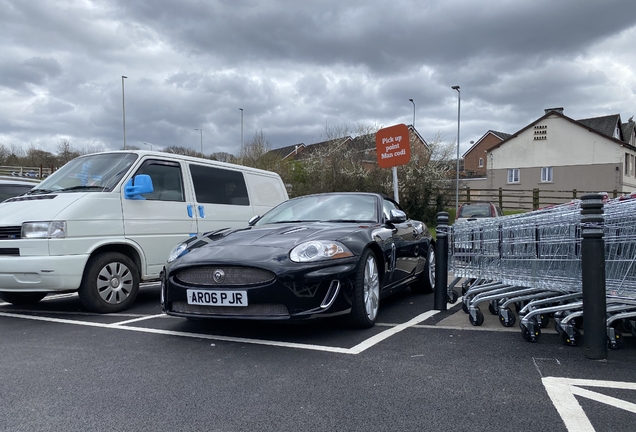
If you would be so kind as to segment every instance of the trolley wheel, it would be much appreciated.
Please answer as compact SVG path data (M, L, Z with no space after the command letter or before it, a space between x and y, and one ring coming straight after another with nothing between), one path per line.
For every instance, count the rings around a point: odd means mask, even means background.
M449 304L453 304L457 301L459 297L458 293L454 290L451 290L448 294L448 300L447 300Z
M465 295L469 288L469 282L467 281L463 281L461 287L462 285L462 287L461 291L462 295Z
M547 328L549 324L550 321L548 315L546 314L541 314L537 317L538 319L538 321L541 328Z
M583 317L579 316L577 316L572 320L573 326L577 329L581 329L583 326Z
M621 348L623 345L623 337L621 333L617 331L614 331L614 337L608 337L608 348L613 350Z
M497 300L491 300L488 307L489 311L492 315L498 315L499 313L499 304Z
M533 331L530 331L525 325L521 324L522 335L523 339L529 342L537 342L541 334L539 329L538 328Z
M474 326L480 326L483 324L484 320L484 316L482 312L479 309L475 308L469 314L469 319L470 323Z
M498 314L500 322L504 327L513 327L516 322L516 317L509 308L503 308L499 310Z
M580 343L580 339L581 335L580 331L574 327L572 329L572 335L570 336L567 331L563 331L561 334L561 339L564 344L570 346L576 346Z

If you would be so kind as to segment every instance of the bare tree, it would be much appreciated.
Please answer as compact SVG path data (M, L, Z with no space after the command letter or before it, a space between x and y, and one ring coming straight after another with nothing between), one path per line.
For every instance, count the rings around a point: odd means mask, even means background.
M65 164L79 155L79 154L73 147L70 141L64 138L60 140L57 146L57 156L59 167Z
M164 152L169 153L177 154L194 157L205 158L205 156L201 153L191 148L184 147L180 146L170 146L163 149Z

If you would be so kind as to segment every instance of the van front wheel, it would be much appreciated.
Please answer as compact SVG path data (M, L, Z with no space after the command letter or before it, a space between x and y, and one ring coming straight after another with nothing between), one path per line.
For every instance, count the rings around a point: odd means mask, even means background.
M125 310L135 301L139 288L140 278L138 270L134 262L128 256L115 252L108 252L94 256L88 261L78 293L82 304L91 311L99 313L111 313Z

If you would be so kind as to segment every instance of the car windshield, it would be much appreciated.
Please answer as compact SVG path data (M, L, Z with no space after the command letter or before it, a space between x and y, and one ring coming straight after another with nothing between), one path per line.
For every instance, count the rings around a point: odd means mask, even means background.
M314 195L292 199L281 204L264 215L255 225L261 225L277 223L310 222L378 222L376 197L372 195L340 194L326 194L324 195Z
M138 156L132 153L102 153L77 158L70 161L39 184L29 194L40 194L52 192L77 191L110 191L121 179Z
M470 204L464 204L460 209L459 218L478 218L489 217L493 216L491 212L491 205L488 203L474 203Z

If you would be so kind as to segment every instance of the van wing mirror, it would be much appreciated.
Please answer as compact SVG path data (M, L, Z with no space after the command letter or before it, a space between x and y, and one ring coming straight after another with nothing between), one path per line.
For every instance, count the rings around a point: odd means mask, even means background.
M138 200L144 200L146 199L140 195L151 193L155 190L154 189L151 177L146 174L139 174L130 179L126 184L124 188L124 195L125 199Z

